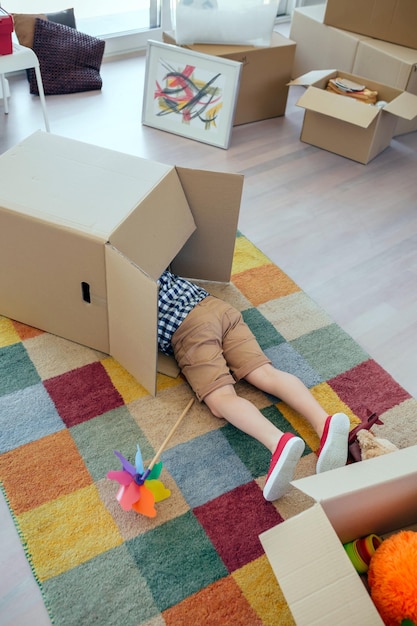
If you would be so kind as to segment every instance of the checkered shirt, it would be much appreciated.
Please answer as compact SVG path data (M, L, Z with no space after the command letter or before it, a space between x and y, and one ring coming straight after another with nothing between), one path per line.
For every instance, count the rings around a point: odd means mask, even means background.
M161 276L158 281L159 290L158 315L158 346L160 350L166 354L173 355L171 340L174 333L191 310L201 301L209 295L207 291L195 285L187 280L177 276L166 270Z

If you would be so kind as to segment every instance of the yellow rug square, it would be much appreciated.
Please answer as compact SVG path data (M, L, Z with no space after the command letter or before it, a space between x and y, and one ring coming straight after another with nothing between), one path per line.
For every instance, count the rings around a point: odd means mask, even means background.
M93 484L70 494L49 502L17 517L20 532L26 546L30 560L41 582L60 574L124 542L113 519L100 498L97 489Z
M249 603L262 620L263 626L293 626L295 623L292 616L279 585L266 556L264 555L236 571L232 575Z

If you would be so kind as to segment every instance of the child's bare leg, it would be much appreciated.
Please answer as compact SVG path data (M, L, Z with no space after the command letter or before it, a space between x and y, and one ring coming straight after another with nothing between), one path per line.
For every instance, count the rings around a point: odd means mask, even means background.
M270 422L252 403L245 399L237 396L233 385L229 384L214 391L205 397L204 401L216 417L222 417L247 434L255 438L262 443L271 451L272 459L263 491L265 499L272 501L281 497L288 489L294 473L295 467L304 451L305 445L302 439L289 433L284 433Z
M301 380L292 374L276 369L271 364L266 364L256 369L245 378L249 383L261 390L275 396L280 399L297 412L307 419L320 438L322 436L324 427L328 414L321 406Z
M301 380L291 374L278 370L268 363L256 369L246 377L247 381L258 388L279 398L309 421L320 438L320 447L318 453L318 459L315 472L319 473L345 465L348 453L348 437L350 425L348 417L342 413L337 413L332 416L328 415Z
M204 401L214 416L225 419L237 428L256 439L268 448L272 453L275 449L279 440L283 433L269 420L249 401L237 395L233 385L229 384L218 389L207 395L204 399Z

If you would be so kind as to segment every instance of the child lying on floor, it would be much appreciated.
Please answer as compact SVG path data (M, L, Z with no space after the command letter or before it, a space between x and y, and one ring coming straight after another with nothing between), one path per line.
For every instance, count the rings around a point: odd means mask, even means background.
M269 421L251 402L237 395L234 386L236 382L243 379L257 388L280 399L306 419L318 434L320 441L316 471L320 473L345 465L348 453L349 418L341 412L329 416L300 379L293 375L276 369L263 352L239 311L225 302L209 294L206 290L166 270L159 279L158 345L162 353L174 355L180 369L199 400L206 404L214 416L224 419L247 434L255 438L270 450L272 457L263 492L265 499L271 501L278 499L288 490L297 463L304 452L305 444L301 438L289 433L284 433Z

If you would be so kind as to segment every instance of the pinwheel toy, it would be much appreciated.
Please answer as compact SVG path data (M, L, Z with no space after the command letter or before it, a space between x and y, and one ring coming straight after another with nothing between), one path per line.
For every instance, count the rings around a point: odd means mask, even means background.
M155 502L161 501L169 497L171 492L163 484L159 479L162 468L162 463L158 461L159 457L170 439L182 420L193 404L194 399L191 399L160 447L146 470L145 470L139 445L137 447L134 466L120 453L114 450L114 453L121 462L123 470L109 471L107 477L118 482L120 486L118 491L116 497L122 508L126 511L133 510L148 517L156 517Z

